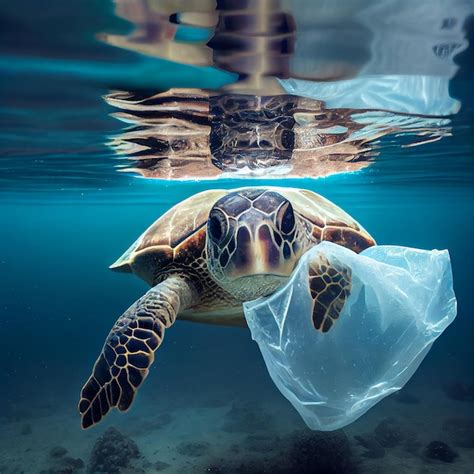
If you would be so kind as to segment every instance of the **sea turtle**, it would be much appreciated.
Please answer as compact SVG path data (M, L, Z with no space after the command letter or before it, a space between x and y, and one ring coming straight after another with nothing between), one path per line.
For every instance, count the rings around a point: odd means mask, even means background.
M177 204L150 226L110 268L122 272L134 273L153 287L140 298L118 319L108 336L91 375L82 390L79 406L83 428L96 424L115 406L122 412L129 408L154 359L154 353L161 343L165 332L177 318L224 325L246 325L241 303L271 294L289 278L302 254L322 240L328 240L357 252L375 244L374 239L350 216L330 201L308 190L276 187L249 187L230 190L209 190L195 195ZM351 271L340 262L318 254L311 263L308 278L309 290L314 302L312 319L315 329L324 333L330 330L337 319L351 288Z

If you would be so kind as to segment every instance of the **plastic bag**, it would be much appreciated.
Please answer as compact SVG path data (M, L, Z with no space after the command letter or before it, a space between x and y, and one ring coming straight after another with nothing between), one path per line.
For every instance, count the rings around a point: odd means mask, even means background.
M258 343L271 377L284 396L293 404L309 427L316 430L334 430L350 424L386 396L400 389L409 380L435 341L456 316L456 306L449 255L447 251L427 251L394 246L374 246L359 254L331 242L322 242L303 256L288 283L271 296L244 303L245 316L253 338ZM352 289L339 317L328 333L321 333L314 328L311 315L312 309L307 276L308 260L319 251L326 256L334 256L352 269Z

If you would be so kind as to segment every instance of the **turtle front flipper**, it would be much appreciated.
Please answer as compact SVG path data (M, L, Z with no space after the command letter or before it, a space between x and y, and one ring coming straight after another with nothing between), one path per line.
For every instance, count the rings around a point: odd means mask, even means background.
M320 253L316 253L316 255L310 259L308 268L309 288L313 302L312 311L312 319L315 328L324 333L328 332L333 326L339 317L342 310L350 293L352 285L352 273L351 269L332 256L330 258Z
M82 389L79 409L82 419L81 423L83 428L87 428L99 422L114 406L121 411L126 411L130 406L138 389L147 375L154 360L154 353L163 340L165 330L174 323L179 312L194 304L197 299L196 291L191 283L180 277L173 276L154 287L132 305L116 322L106 340L101 353L94 366L92 374Z

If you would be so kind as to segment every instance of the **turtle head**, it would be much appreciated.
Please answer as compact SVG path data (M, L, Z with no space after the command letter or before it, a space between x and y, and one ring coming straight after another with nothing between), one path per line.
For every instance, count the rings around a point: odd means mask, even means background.
M277 192L269 190L252 188L229 193L215 203L210 212L207 224L207 245L208 265L212 276L219 285L239 300L246 301L271 294L289 277L302 253L304 240L298 215L294 212L291 202Z

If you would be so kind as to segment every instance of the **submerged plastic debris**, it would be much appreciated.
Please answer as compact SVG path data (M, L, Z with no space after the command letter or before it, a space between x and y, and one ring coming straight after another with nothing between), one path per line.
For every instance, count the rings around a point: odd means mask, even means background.
M254 340L258 343L271 377L284 396L293 404L309 427L316 430L334 430L350 424L386 396L400 389L410 379L435 341L456 316L456 306L449 255L447 251L429 251L393 246L374 246L359 254L330 242L322 242L303 256L288 283L273 295L244 304L245 315ZM333 328L325 334L314 329L311 314L311 299L307 280L308 262L318 252L337 259L352 269L352 290Z

